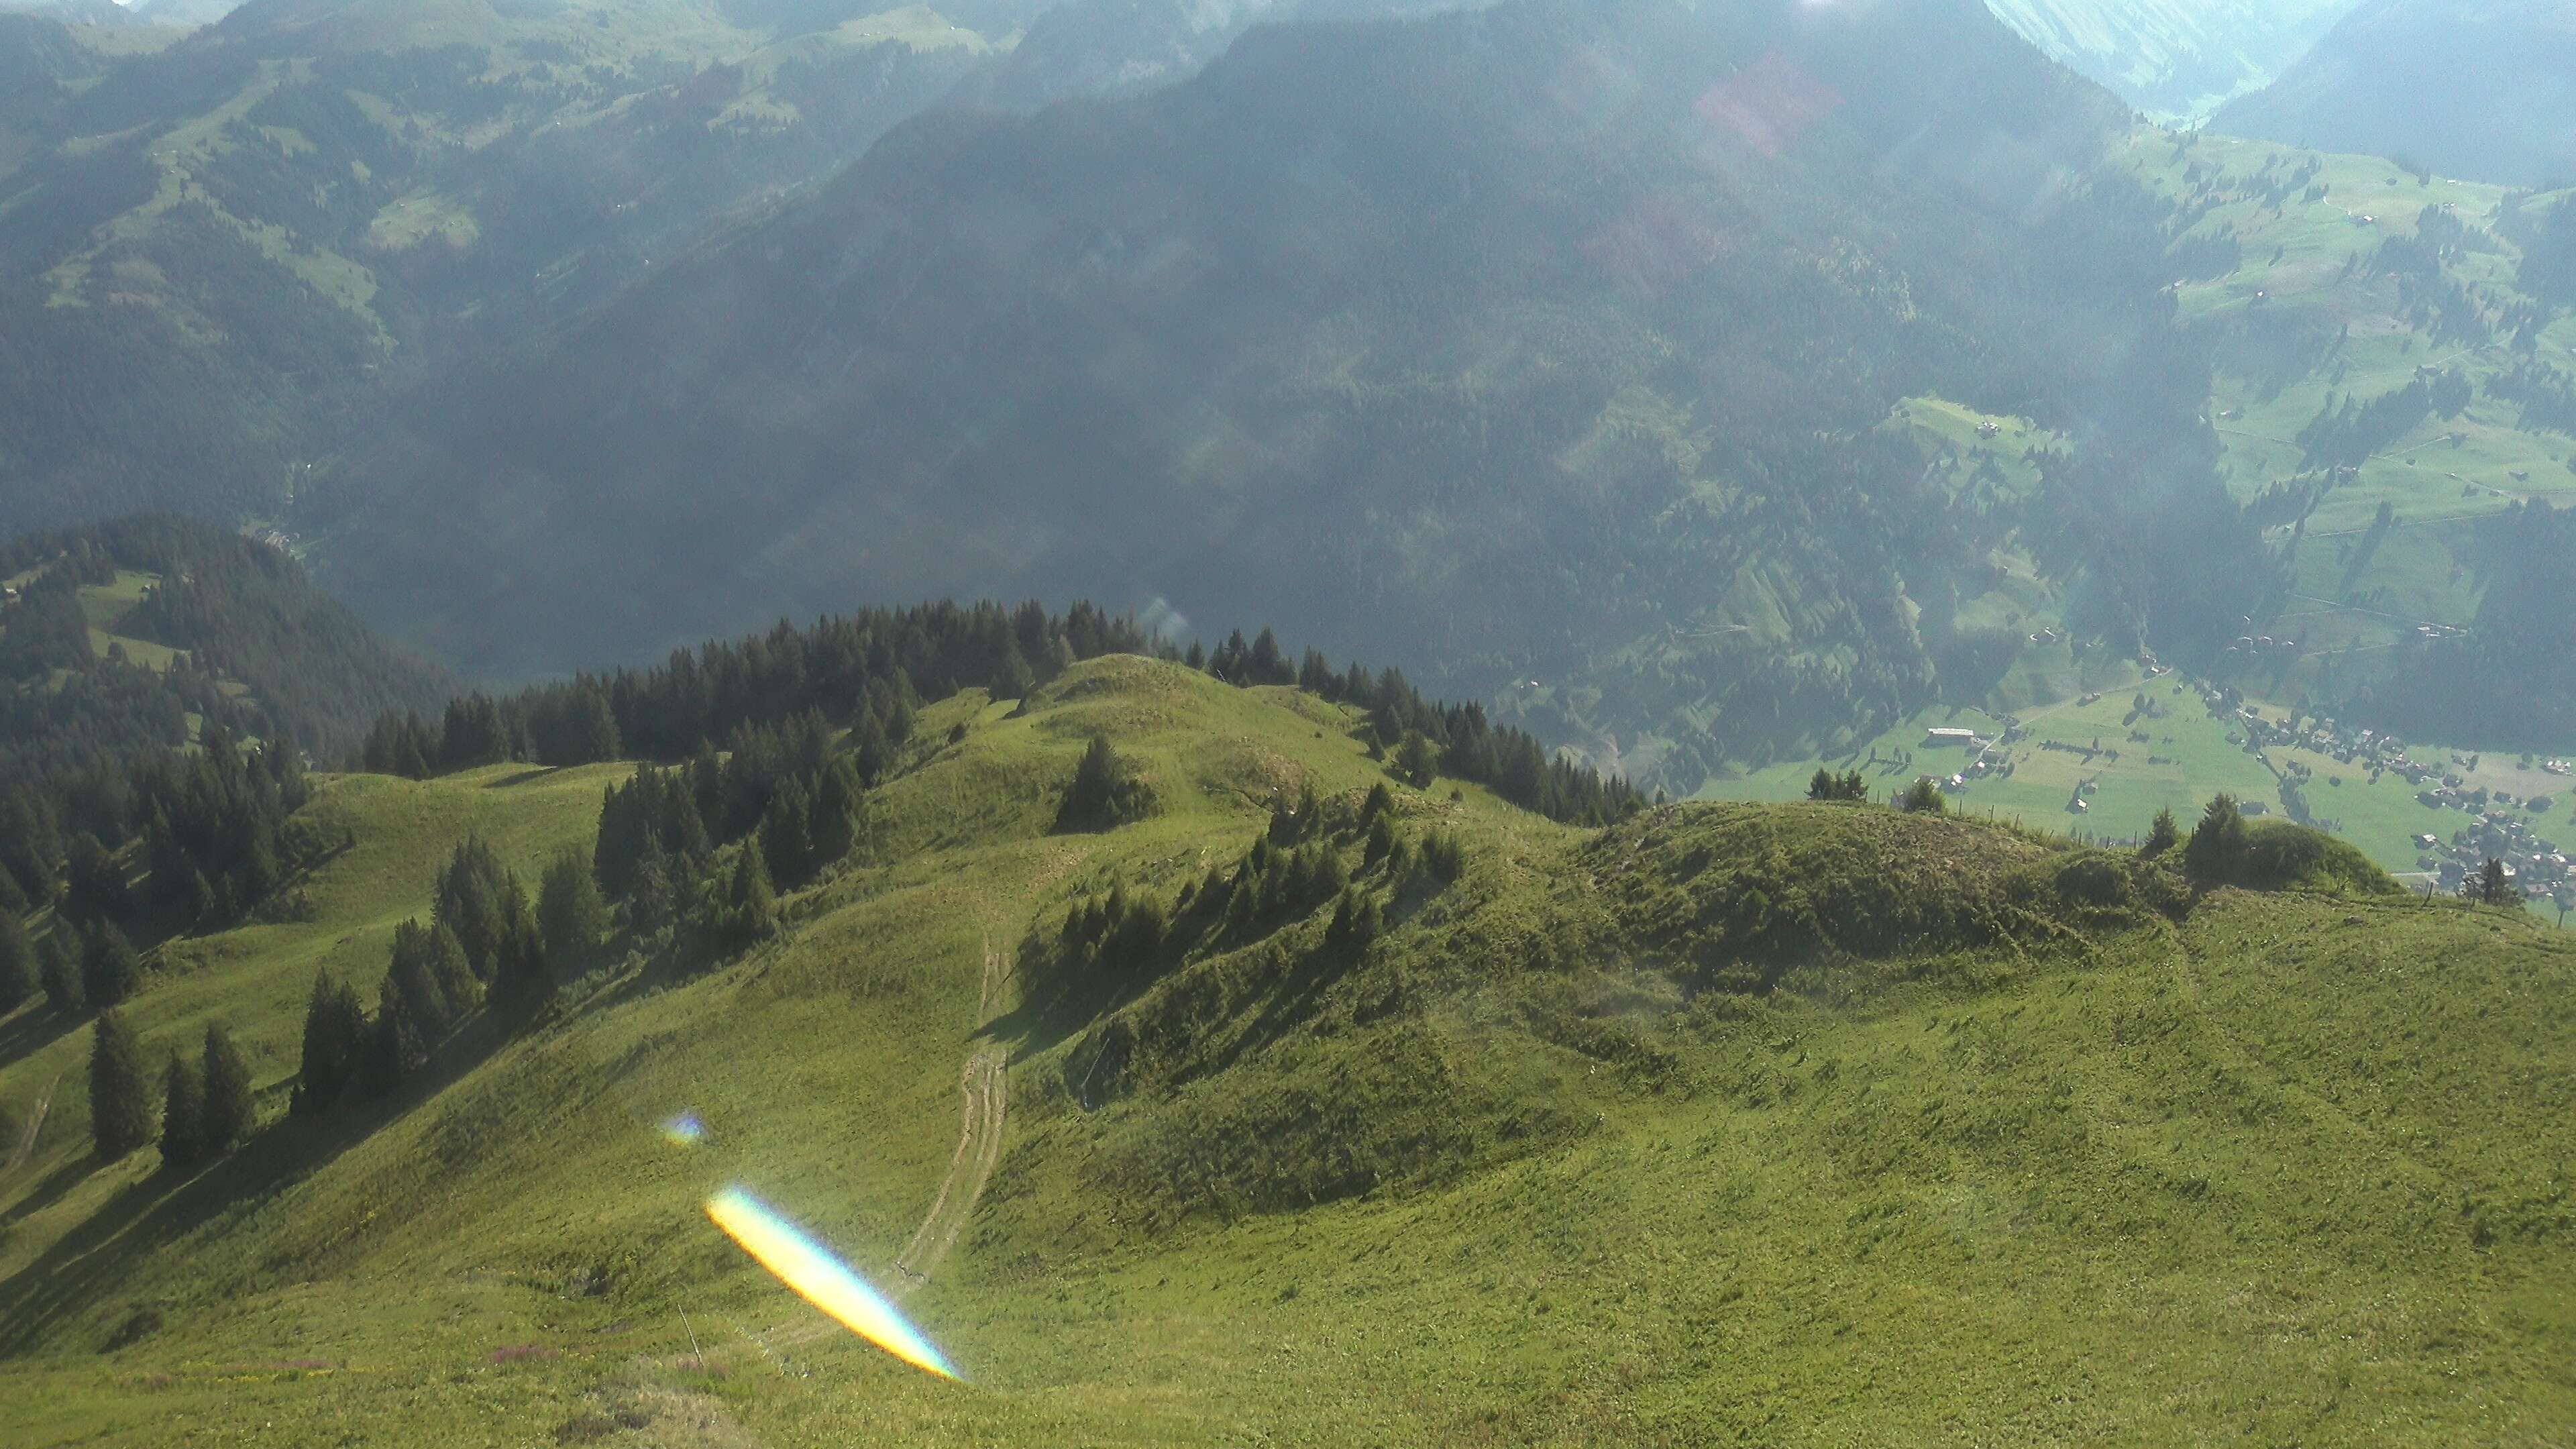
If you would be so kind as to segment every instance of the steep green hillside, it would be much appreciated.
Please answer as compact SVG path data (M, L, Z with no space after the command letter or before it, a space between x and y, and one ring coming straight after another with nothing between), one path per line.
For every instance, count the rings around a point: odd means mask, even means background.
M312 808L355 823L360 846L316 875L319 920L216 937L127 1008L150 1052L223 1019L251 1051L266 1123L249 1149L191 1178L87 1156L82 1028L30 1008L0 1021L0 1103L38 1126L0 1168L0 1424L13 1444L161 1442L172 1424L267 1442L966 1443L2170 1443L2180 1439L2544 1445L2576 1427L2570 1315L2570 947L2518 915L2373 895L2196 893L2165 867L1991 826L1848 805L1671 807L1592 833L1511 810L1476 787L1394 785L1355 736L1356 715L1284 688L1235 689L1169 663L1114 657L1078 665L1022 703L971 692L927 706L866 808L856 853L786 899L781 936L693 971L642 954L573 978L534 1022L482 1015L396 1095L285 1119L303 991L319 966L371 985L396 922L429 908L432 864L476 831L524 876L587 836L615 767L332 780ZM723 1240L701 1208L724 1185L756 1192L891 1287L969 1380L931 1381L833 1329ZM1056 833L1060 797L1089 741L1106 736L1154 804L1145 819L1099 833Z
M2406 157L2443 174L2507 185L2560 187L2576 182L2576 136L2564 119L2576 109L2576 15L2560 0L2371 0L2350 13L2304 57L2266 88L2228 104L2210 122L2218 131L2340 151Z
M2411 175L2392 163L2220 138L2147 135L2132 153L2142 175L2184 207L2177 256L2181 313L2217 362L2211 409L2231 488L2266 535L2281 591L2209 672L2255 696L2298 702L2453 744L2564 751L2576 742L2576 686L2565 611L2551 604L2576 577L2576 535L2563 525L2576 488L2576 325L2555 280L2556 230L2572 212L2565 200Z

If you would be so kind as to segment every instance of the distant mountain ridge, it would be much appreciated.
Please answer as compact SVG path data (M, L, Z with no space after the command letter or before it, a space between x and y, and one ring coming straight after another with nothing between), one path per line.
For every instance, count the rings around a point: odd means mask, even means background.
M2197 119L2233 97L2266 84L2307 51L2357 0L1988 0L1996 14L2053 57L2109 87L2157 119Z
M2101 157L2128 122L2116 99L2050 65L1967 0L1881 5L1864 17L1787 5L1518 4L1406 23L1257 28L1197 80L1129 102L1060 107L1027 122L933 116L901 129L832 186L627 297L545 354L439 391L378 457L401 481L329 542L344 585L382 618L424 620L427 645L501 675L629 656L844 594L1064 593L1207 619L1264 617L1337 650L1439 662L1434 687L1473 698L1530 679L1540 733L1664 737L1677 783L1732 746L1690 720L1788 734L1921 695L1959 641L1947 603L2000 538L2028 525L2133 645L2147 619L2186 638L2260 579L2231 565L2203 580L2112 547L2222 506L2194 420L2206 391L2164 357L2162 213ZM1924 391L2060 418L2086 440L2036 502L1926 485L1926 457L1874 431L1901 398Z
M2400 156L2449 176L2525 188L2576 185L2576 4L2565 0L2371 0L2336 27L2309 55L2263 91L2232 101L2209 122L2212 130L2340 152Z

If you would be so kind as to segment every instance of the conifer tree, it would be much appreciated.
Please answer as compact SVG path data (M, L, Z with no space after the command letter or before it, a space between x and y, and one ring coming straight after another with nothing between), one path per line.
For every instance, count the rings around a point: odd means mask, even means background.
M1433 748L1427 737L1417 732L1409 732L1404 735L1395 755L1395 767L1398 778L1416 788L1427 789L1437 777L1437 763Z
M371 1024L360 1064L360 1084L372 1095L386 1095L427 1061L427 1045L402 992L390 976L381 991L378 1009Z
M1070 787L1061 805L1056 824L1057 831L1091 831L1108 830L1143 818L1151 812L1151 794L1102 736L1095 736L1078 764Z
M764 854L777 879L793 883L805 879L815 855L809 824L813 803L807 791L792 777L773 796L761 822L760 836Z
M204 1090L198 1067L174 1047L169 1053L164 1075L165 1088L160 1141L161 1155L165 1164L176 1169L191 1166L204 1159Z
M120 1159L149 1142L153 1134L151 1092L140 1044L120 1013L111 1008L100 1013L94 1024L89 1083L94 1143L102 1159Z
M2472 898L2489 905L2521 905L2521 895L2507 877L2505 867L2501 859L2490 857L2472 883Z
M204 1041L202 1125L197 1139L200 1150L208 1157L224 1155L246 1140L255 1124L255 1108L250 1071L246 1061L224 1027L209 1024Z
M70 941L70 927L60 921L39 944L39 976L49 1005L58 1012L77 1013L87 1005L82 969Z
M853 763L845 756L835 758L823 772L815 796L808 831L816 863L826 865L844 859L856 845L864 791Z
M757 837L746 840L737 859L726 893L726 918L737 944L748 944L764 939L775 931L777 923L775 888Z
M81 971L83 996L94 1007L111 1007L129 1000L141 986L141 969L138 955L120 928L110 921L99 926L88 938Z
M15 913L0 910L0 1015L5 1015L36 994L39 989L35 947Z
M2141 854L2148 857L2160 856L2173 849L2181 840L2178 822L2170 809L2166 808L2159 811L2141 848Z
M332 1106L352 1083L365 1042L366 1023L355 993L324 970L317 975L305 1018L301 1064L291 1109L298 1114L316 1114Z
M2215 883L2232 883L2241 880L2250 858L2250 845L2247 827L2235 798L2223 793L2212 799L2183 849L2185 868L2194 878Z
M576 851L566 850L550 862L541 882L536 914L546 957L576 968L590 959L608 928L607 907L588 864Z

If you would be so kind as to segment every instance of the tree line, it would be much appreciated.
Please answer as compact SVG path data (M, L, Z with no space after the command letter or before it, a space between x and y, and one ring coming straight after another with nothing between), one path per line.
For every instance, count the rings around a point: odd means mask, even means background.
M511 760L565 767L627 757L672 762L735 746L745 730L784 729L802 719L850 722L861 782L872 784L908 732L910 711L968 688L984 688L998 698L1021 699L1080 660L1121 652L1175 660L1237 686L1291 685L1367 712L1369 739L1418 786L1438 775L1485 784L1513 803L1560 821L1598 826L1626 817L1646 802L1630 783L1558 757L1524 730L1494 724L1481 705L1430 702L1396 670L1334 669L1318 650L1292 663L1270 629L1248 642L1238 629L1213 651L1194 641L1184 652L1125 618L1079 602L1057 617L1033 601L1011 608L988 602L968 606L946 603L828 617L802 629L783 622L764 635L677 652L659 668L589 675L500 697L475 693L453 700L436 720L410 711L380 715L351 759L354 768L415 778Z

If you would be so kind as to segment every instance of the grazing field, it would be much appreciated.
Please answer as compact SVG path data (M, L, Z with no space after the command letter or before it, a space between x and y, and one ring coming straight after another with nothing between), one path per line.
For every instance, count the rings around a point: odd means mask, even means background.
M130 1010L149 1051L224 1019L251 1049L268 1128L245 1153L189 1179L88 1155L81 1081L87 1029L28 1007L0 1022L0 1101L22 1106L59 1081L33 1160L0 1179L0 1429L10 1445L209 1441L690 1444L2049 1444L2195 1441L2552 1444L2576 1429L2567 1188L2576 948L2521 915L2378 894L2187 892L2167 872L2033 831L1849 805L1673 806L1600 833L1557 826L1449 781L1392 791L1398 834L1455 833L1466 863L1454 885L1352 866L1389 907L1386 932L1354 954L1330 942L1330 907L1127 983L1056 975L1043 950L1069 902L1110 888L1165 894L1241 856L1281 797L1314 786L1331 821L1384 779L1343 710L1287 690L1238 691L1170 666L1114 658L1079 666L1024 707L971 694L927 708L850 861L787 900L785 937L700 975L594 971L528 1030L480 1018L416 1087L318 1122L280 1117L304 989L324 964L368 988L393 923L428 907L431 868L471 831L524 874L587 832L614 768L331 780L313 809L356 829L359 844L314 874L317 921L213 936L173 954ZM701 1208L723 1186L753 1191L890 1287L967 1380L931 1380L834 1329L724 1241ZM988 1042L1010 1051L1005 1152L954 1250L916 1282L890 1271L938 1197L960 1140L962 1068ZM1052 834L1056 794L1095 733L1133 760L1157 813L1107 834ZM2135 692L2028 720L2034 741L2111 736ZM2124 748L2095 809L2133 815L2160 787ZM2227 761L2171 694L2161 730L2204 771ZM2022 766L2025 789L2057 792L2055 751ZM989 950L1016 962L1000 1000L987 996ZM705 1124L693 1142L662 1130L683 1110ZM1101 1041L1136 1043L1104 1072Z

